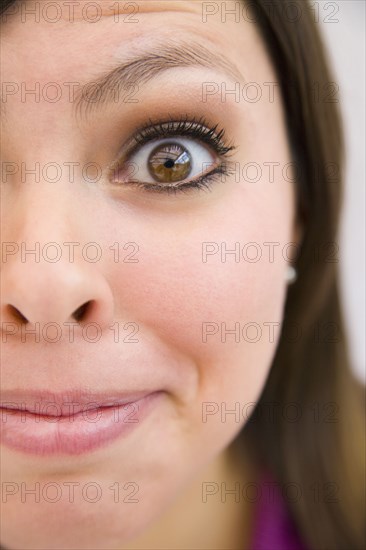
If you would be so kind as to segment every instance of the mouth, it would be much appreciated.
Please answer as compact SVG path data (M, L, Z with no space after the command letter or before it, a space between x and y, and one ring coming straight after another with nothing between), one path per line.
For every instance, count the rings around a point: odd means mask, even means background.
M146 391L122 394L108 393L98 394L85 391L76 390L58 394L47 392L2 392L0 404L0 442L10 449L20 452L45 456L58 454L77 455L88 453L107 445L119 438L126 437L140 426L142 422L157 404L164 391Z

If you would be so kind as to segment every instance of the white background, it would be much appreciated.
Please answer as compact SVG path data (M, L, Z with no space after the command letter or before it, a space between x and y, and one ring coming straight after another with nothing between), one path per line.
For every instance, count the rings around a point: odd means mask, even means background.
M365 29L365 0L337 0L333 2L323 0L312 4L319 4L319 20L321 25L336 79L340 87L340 95L347 146L346 184L344 209L339 242L339 252L343 299L353 367L358 377L365 381L365 209ZM335 10L329 5L336 5L340 10L330 18L339 20L331 23L328 16Z

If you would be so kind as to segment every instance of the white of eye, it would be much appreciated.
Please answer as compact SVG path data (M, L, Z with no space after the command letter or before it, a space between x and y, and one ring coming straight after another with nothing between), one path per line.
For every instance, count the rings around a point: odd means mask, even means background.
M192 165L188 180L193 180L208 172L216 163L216 158L214 153L210 153L208 149L202 144L191 138L181 138L173 136L168 138L153 140L143 146L133 155L128 160L129 169L128 171L134 181L145 183L157 184L157 182L152 176L149 170L148 163L151 153L159 146L168 145L174 143L180 145L188 151L191 157Z

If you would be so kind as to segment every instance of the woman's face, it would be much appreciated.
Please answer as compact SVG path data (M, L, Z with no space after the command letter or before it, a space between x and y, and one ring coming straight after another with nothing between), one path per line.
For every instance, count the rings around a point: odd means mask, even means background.
M286 268L294 239L294 194L284 116L275 74L257 29L245 8L233 16L224 12L220 3L160 1L119 2L99 1L100 13L80 0L74 10L60 2L61 18L42 1L26 3L2 23L1 64L3 107L1 138L2 179L1 196L1 317L3 334L1 376L2 402L42 407L54 399L55 422L49 417L23 413L23 421L2 410L1 481L7 497L2 505L2 543L10 547L75 548L107 548L130 541L154 521L198 472L223 452L243 427L265 383L279 337L286 289ZM95 415L57 417L59 405L66 395L75 403L120 400L112 421L98 418L107 410L94 407ZM82 88L113 71L115 77L102 87ZM199 181L204 188L186 184Z

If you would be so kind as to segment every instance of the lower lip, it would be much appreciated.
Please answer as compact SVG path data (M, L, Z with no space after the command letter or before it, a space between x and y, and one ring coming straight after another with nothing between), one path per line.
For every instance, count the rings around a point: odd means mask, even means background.
M28 454L45 456L62 454L69 455L79 455L91 452L107 445L118 438L126 436L136 429L146 417L155 405L162 392L155 392L147 395L135 402L114 407L107 407L90 410L85 410L77 415L60 417L54 417L38 415L22 411L11 411L1 409L2 418L0 420L0 442L9 448Z

